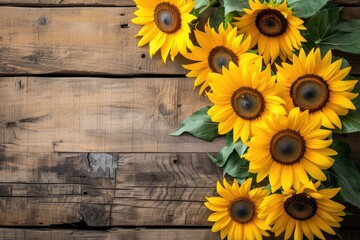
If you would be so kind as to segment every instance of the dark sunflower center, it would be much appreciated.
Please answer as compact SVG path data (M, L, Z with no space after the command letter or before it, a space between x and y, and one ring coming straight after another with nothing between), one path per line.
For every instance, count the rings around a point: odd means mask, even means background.
M330 95L329 87L326 81L324 81L322 77L312 74L308 74L298 78L297 80L293 82L290 88L290 95L292 99L293 103L295 107L299 107L302 111L309 110L309 112L314 112L322 109L327 103L329 99Z
M224 65L227 69L229 66L230 61L235 62L233 63L237 64L239 60L237 55L231 50L223 46L217 46L210 51L208 58L208 64L210 68L213 72L220 73L222 73L222 68Z
M237 201L236 201L231 204L229 210L230 214L232 219L240 223L246 223L252 220L255 214L255 207L254 203L246 199L242 199Z
M160 2L156 7L154 11L154 19L157 26L160 30L168 34L177 32L181 27L181 15L179 9L175 6L174 5L167 2Z
M299 194L296 194L287 199L284 203L284 208L287 214L294 219L302 221L302 220L306 220L312 218L310 217L314 216L317 210L317 204L315 200L309 196L303 193Z
M281 164L290 165L300 161L303 157L305 152L306 147L305 142L302 136L296 131L287 129L280 131L273 136L270 142L270 153L273 160Z
M273 9L266 9L261 11L257 14L255 22L256 26L260 33L261 33L266 36L271 37L276 37L281 35L286 31L288 24L287 20L280 11Z
M253 120L259 117L263 112L265 108L265 101L261 93L255 89L254 89L247 87L241 87L234 92L231 98L231 104L234 111L238 116L246 120Z

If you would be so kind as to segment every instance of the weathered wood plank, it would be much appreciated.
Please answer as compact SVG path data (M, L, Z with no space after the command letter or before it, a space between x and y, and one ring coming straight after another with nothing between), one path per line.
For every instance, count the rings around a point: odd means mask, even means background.
M7 5L12 6L10 5L21 6L135 6L135 4L133 0L0 0L0 4Z
M181 240L185 239L206 240L216 240L220 239L218 235L211 232L209 228L199 229L171 229L167 228L161 229L145 229L141 228L125 229L113 229L106 231L102 231L68 230L44 229L25 230L27 229L12 229L0 228L0 238L6 240L10 239L15 240L34 240L38 239L57 240L67 240L72 239L81 240L79 239L88 240L135 240L133 239L142 240Z
M69 154L65 157L57 154L44 153L11 152L9 153L1 153L0 160L0 225L15 226L23 225L36 226L48 226L54 224L63 224L83 221L90 226L109 226L110 222L110 209L113 197L114 197L115 179L110 177L95 178L88 170L87 162L78 154Z
M199 140L189 135L175 137L168 135L177 129L182 121L193 112L209 104L207 97L199 96L193 91L192 80L185 78L127 78L115 79L93 78L59 78L15 77L13 78L3 78L0 84L0 110L2 114L0 120L0 146L6 151L50 152L54 151L61 152L218 152L224 144L224 139L220 138L211 143ZM359 134L348 134L346 140L353 146L353 156L355 161L360 163L360 149L358 148Z
M165 153L142 154L144 153L119 154L116 171L116 180L109 177L99 178L93 178L87 170L87 163L83 158L82 154L59 154L6 152L2 156L0 166L0 226L49 226L55 224L62 224L81 223L88 226L204 226L211 226L207 221L210 211L204 207L205 196L216 196L215 183L222 178L222 171L212 163L205 153L200 154L186 153L181 154ZM347 227L356 227L359 214L347 218L343 225Z
M34 8L0 7L0 37L0 74L12 75L17 74L40 74L44 73L83 74L112 74L125 75L150 73L157 74L165 73L170 74L175 73L179 74L187 72L180 66L184 61L169 62L165 65L158 54L150 61L147 47L138 48L135 36L141 27L130 22L134 15L135 8L130 7L118 8Z
M360 0L334 0L335 2L340 4L347 5L360 5Z
M181 240L185 239L204 240L220 240L219 233L212 233L210 228L189 229L190 228L162 228L158 229L144 228L138 228L122 229L116 228L104 231L94 230L57 229L46 228L42 229L22 229L0 228L0 238L6 240L36 240L40 239L55 240L67 240L71 239L78 240L130 240L134 239L141 240ZM360 239L360 231L353 229L342 229L340 232L343 239ZM339 238L335 236L326 235L326 239L333 240L339 240ZM279 240L284 238L282 237L273 237L263 238L266 240Z
M65 74L104 74L115 75L150 74L184 74L188 72L180 66L187 61L180 57L174 62L169 61L165 66L158 53L153 59L149 58L147 46L141 48L137 47L138 39L134 37L141 27L131 23L136 7L78 8L34 8L0 7L0 51L0 75L60 73ZM359 8L344 8L346 18L360 18ZM349 58L350 63L353 67L352 74L360 74L360 63L358 58Z
M205 96L198 96L197 91L193 91L193 80L186 78L123 78L119 79L81 78L59 78L15 77L13 78L3 78L0 84L0 112L2 113L0 121L0 145L5 151L72 152L216 152L225 144L222 138L218 139L211 143L188 136L175 137L168 135L177 129L182 121L193 112L209 104Z
M216 165L212 163L207 154L194 153L182 154L179 153L173 154L166 153L150 154L135 153L137 154L120 154L118 162L118 173L116 177L116 188L141 187L146 187L150 188L155 187L175 187L179 188L186 187L214 187L215 182L222 177L222 173Z

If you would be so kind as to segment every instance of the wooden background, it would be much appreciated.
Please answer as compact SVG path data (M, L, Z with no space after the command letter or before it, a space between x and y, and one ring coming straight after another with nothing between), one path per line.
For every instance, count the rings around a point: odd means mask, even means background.
M179 240L184 239L207 240L219 239L219 235L211 233L207 218L210 213L203 205L206 196L215 195L215 182L222 178L222 172L208 159L207 152L217 152L226 142L220 138L211 144L187 135L180 137L169 136L190 113L210 103L193 90L193 79L185 78L186 71L180 65L186 61L180 58L164 66L158 54L150 60L147 47L138 48L135 35L141 27L131 24L136 5L130 0L0 0L0 239L32 239L64 240L69 239ZM341 231L345 239L360 239L359 223L360 217L359 211L350 206L349 210L355 210L355 215L345 218ZM342 17L349 19L360 18L360 0L339 1L344 7ZM360 134L351 134L337 138L345 138L352 144L354 160L360 165ZM339 54L347 58L353 67L352 72L354 76L360 77L360 55Z

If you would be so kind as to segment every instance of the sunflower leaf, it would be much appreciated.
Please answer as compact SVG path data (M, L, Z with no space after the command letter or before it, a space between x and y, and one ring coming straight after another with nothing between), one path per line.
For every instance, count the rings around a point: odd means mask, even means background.
M353 101L354 104L356 108L356 110L349 110L349 112L347 115L339 117L342 123L342 129L336 129L332 131L335 133L343 134L350 133L359 132L360 130L360 98L358 95ZM359 93L359 89L357 88L356 87L354 93Z
M246 8L249 8L249 4L248 1L240 0L224 0L225 15L227 15L232 12L241 12L245 11L242 9Z
M216 138L220 136L218 133L218 123L216 123L212 122L210 117L207 113L207 112L210 107L206 106L193 113L182 122L180 126L181 126L178 130L170 134L170 135L175 136L179 136L185 132L187 132L200 139L205 140L210 142L214 140Z
M196 0L195 9L199 9L207 6L210 4L211 4L212 1L210 0Z
M224 175L227 174L235 178L242 178L240 179L247 178L249 175L249 170L248 172L249 166L248 161L247 161L239 156L237 152L233 152L229 157L224 166L223 167Z
M216 29L218 29L219 25L227 22L224 20L226 19L225 16L224 7L219 7L217 8L216 8L215 12L210 21L210 26Z
M315 14L322 8L326 5L329 0L315 0L317 1L311 0L288 0L287 2L289 7L292 8L295 14L295 16L302 18L308 18L314 15Z
M345 20L339 20L339 13L342 8L328 8L320 11L310 19L309 19L305 25L307 29L307 31L304 35L305 38L317 46L321 48L321 50L325 52L332 49L336 49L341 51L353 53L358 54L360 53L360 27L359 29L360 20L353 20L349 21Z
M248 176L248 162L240 157L246 150L247 148L240 140L235 143L233 141L233 133L231 132L226 135L226 141L227 145L220 150L216 158L210 154L208 154L211 160L219 167L223 168L224 174L228 174L233 177L244 178Z
M350 203L360 208L360 174L358 170L351 157L351 148L348 143L336 139L330 147L339 153L334 157L335 161L329 172L334 178L338 186L341 187L340 194L346 202Z

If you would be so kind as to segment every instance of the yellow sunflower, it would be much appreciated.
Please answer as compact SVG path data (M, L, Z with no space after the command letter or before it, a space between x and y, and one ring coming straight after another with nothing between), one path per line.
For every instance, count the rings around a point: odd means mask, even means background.
M224 178L223 183L224 187L217 181L217 191L221 197L207 197L207 202L205 202L205 206L210 210L215 212L209 216L208 221L215 222L212 228L213 233L220 231L221 239L225 239L226 235L228 240L239 240L243 239L254 240L261 240L263 236L270 236L266 231L271 229L264 221L264 219L259 218L260 210L259 212L259 207L263 200L269 194L269 190L258 188L251 189L250 191L252 179L248 178L240 187L236 178L231 186Z
M149 52L151 57L161 48L161 55L164 62L165 62L170 52L171 59L174 60L174 57L179 53L185 53L187 47L191 47L192 43L189 37L190 30L189 23L196 19L196 16L190 14L195 5L195 1L189 0L134 0L138 8L135 12L136 18L132 19L133 23L143 26L137 35L142 37L137 46L142 46L149 43Z
M194 87L202 85L199 91L199 95L209 86L208 81L208 74L212 72L218 73L222 73L222 68L224 65L227 69L230 61L238 65L240 58L245 57L256 59L261 57L251 53L246 53L250 48L251 41L250 37L243 39L243 35L237 36L237 27L233 28L229 23L226 31L221 23L217 32L209 26L209 21L204 28L204 32L199 30L194 30L196 40L199 45L192 48L190 53L183 55L188 59L197 62L182 66L191 71L185 76L190 77L195 77Z
M270 65L267 65L266 69L262 72L262 60L258 59L254 62L244 58L239 61L239 67L230 61L229 69L223 68L222 74L214 73L209 73L209 82L212 92L208 93L208 97L214 105L208 110L208 114L213 122L219 122L218 129L219 134L226 134L233 129L233 141L235 142L240 138L245 143L253 134L254 130L260 127L264 118L271 113L286 115L286 109L281 105L286 103L280 96L281 89L275 83L275 79L271 74Z
M268 175L273 193L282 186L284 190L288 190L293 186L298 188L301 183L306 184L309 180L307 173L315 179L322 181L326 180L326 175L320 170L327 169L332 165L334 161L330 156L338 154L327 146L332 144L332 139L325 139L331 134L331 130L321 129L321 117L310 119L308 111L300 112L299 108L294 108L287 117L274 115L270 118L264 119L263 126L255 129L253 138L247 144L249 148L247 153L242 156L249 161L249 172L257 173L257 181L260 182Z
M285 235L284 239L289 239L293 234L294 240L302 240L304 235L310 240L314 240L314 235L320 239L326 239L321 231L334 235L335 233L332 227L340 227L339 223L343 219L339 216L345 216L343 211L346 207L336 202L329 199L333 197L339 192L340 188L326 189L318 190L320 182L314 184L311 182L308 183L298 188L288 190L280 194L273 194L265 198L260 207L263 210L260 215L266 218L266 223L272 225L272 231L278 236L285 231Z
M250 9L244 9L245 13L242 17L236 18L234 19L239 21L234 23L238 28L240 34L246 34L246 36L250 35L252 40L251 47L253 47L257 44L259 55L264 56L265 63L269 63L270 59L272 64L279 55L283 62L284 61L292 56L293 48L298 49L301 47L301 43L306 41L301 35L299 30L305 30L302 20L293 15L292 10L287 8L287 4L286 0L280 4L275 1L266 2L262 3L258 0L249 0Z
M341 58L331 64L332 58L332 54L330 50L322 59L320 49L312 49L308 55L301 49L298 56L294 55L292 64L282 63L282 67L277 65L277 79L280 84L284 86L285 92L284 98L288 104L287 105L288 111L294 107L298 107L303 111L308 110L311 118L321 116L323 126L333 129L334 125L342 129L342 125L339 117L347 114L349 109L355 109L354 105L350 100L355 98L358 94L349 92L356 86L357 80L344 80L350 71L350 67L340 69L342 62Z

